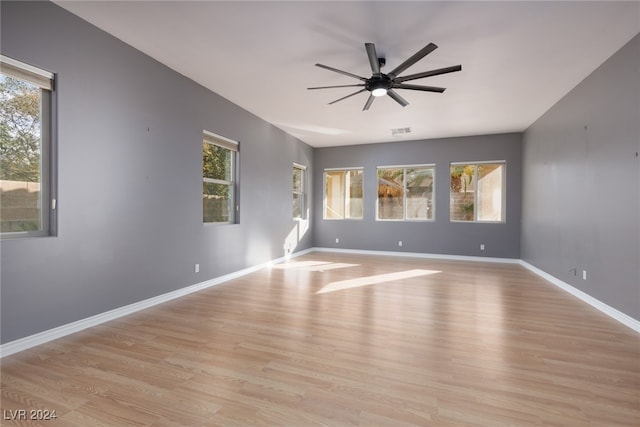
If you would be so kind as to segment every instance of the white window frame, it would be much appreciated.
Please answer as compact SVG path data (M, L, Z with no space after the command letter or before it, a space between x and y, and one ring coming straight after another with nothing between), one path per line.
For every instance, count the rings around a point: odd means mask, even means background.
M54 95L55 77L53 73L25 63L0 54L0 74L37 86L41 89L40 118L41 122L40 149L40 177L39 214L40 230L9 232L0 232L0 238L17 238L51 236L56 234L56 220L57 204L55 182L54 142L53 138L55 122L54 111Z
M449 166L449 180L451 180L451 166L464 166L468 165L475 166L473 179L474 209L474 218L471 220L459 220L451 219L451 209L449 212L449 221L456 223L472 223L495 224L502 224L506 223L506 187L507 165L506 160L495 160L491 161L473 161L451 162ZM497 221L483 220L478 220L478 209L474 208L478 206L478 193L477 189L478 181L478 166L484 164L498 164L502 165L502 177L501 200L501 220ZM451 203L451 187L449 182L449 198Z
M376 221L389 222L434 222L436 217L436 196L436 166L433 162L428 164L406 165L396 165L376 166ZM407 218L407 169L432 169L433 184L432 185L432 201L431 199L432 218L428 218L424 219L420 218ZM382 169L403 169L403 219L385 218L379 218L379 211L378 172Z
M363 220L364 216L365 197L364 190L364 167L346 167L344 168L326 168L323 172L323 219L330 221L344 221L342 220L358 221ZM327 197L326 176L328 172L342 172L346 174L353 171L357 171L361 172L362 176L362 216L358 217L346 216L346 212L349 211L347 204L348 204L346 184L346 179L344 185L343 192L344 196L342 201L343 203L343 211L344 213L342 218L331 218L326 216L327 208Z
M229 186L229 199L228 206L229 212L229 217L228 221L214 221L204 222L204 211L202 220L205 225L212 224L237 224L239 215L238 192L238 164L239 142L230 139L206 130L203 130L202 144L210 144L231 151L230 180L223 180L203 177L203 183L209 183Z
M295 186L293 189L293 199L295 200L296 196L299 196L301 201L300 212L300 216L293 215L293 220L303 220L307 218L306 207L307 198L306 195L306 176L307 166L293 162L293 169L294 175L297 170L301 171L301 176L300 191L296 191Z

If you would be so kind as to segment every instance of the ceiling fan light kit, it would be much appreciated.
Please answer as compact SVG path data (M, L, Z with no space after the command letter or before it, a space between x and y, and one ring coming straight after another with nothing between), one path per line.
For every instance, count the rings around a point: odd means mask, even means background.
M380 78L371 78L370 81L365 84L365 88L370 91L372 95L377 97L386 95L388 91L391 87L391 82L388 76L385 80L381 75Z
M363 87L357 91L329 103L330 105L366 91L371 92L364 106L363 111L370 108L375 98L388 95L403 107L409 104L406 100L399 95L394 89L401 89L440 93L444 92L446 88L408 84L403 82L459 71L463 69L461 65L452 66L404 76L399 75L438 47L434 44L430 43L421 49L390 72L386 74L380 70L386 63L385 58L378 58L374 43L365 43L365 48L372 71L372 76L367 78L345 71L317 63L316 66L360 80L360 84L315 87L307 88L310 90L349 87Z

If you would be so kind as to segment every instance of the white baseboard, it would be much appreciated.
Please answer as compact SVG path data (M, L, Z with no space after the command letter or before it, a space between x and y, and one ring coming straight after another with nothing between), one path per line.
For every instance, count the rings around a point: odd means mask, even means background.
M520 260L515 258L505 258L487 257L471 256L457 255L441 254L419 253L410 252L388 251L364 250L337 248L315 247L311 251L320 252L329 252L355 254L372 255L407 257L447 260L470 261L502 263L520 263Z
M276 263L308 253L312 249L308 249L294 253L289 256L280 258L235 272L221 276L183 288L121 307L48 330L0 345L0 358L10 355L83 330L160 304L246 275L270 266Z
M607 315L617 321L639 333L640 333L640 321L631 317L608 305L600 301L586 293L532 265L520 259L519 263L526 268L541 277L545 279L554 285L571 294Z
M0 345L0 358L4 357L71 334L154 306L252 273L274 264L312 252L327 252L407 257L452 260L519 264L560 288L568 292L626 326L640 333L640 321L633 318L609 306L564 282L528 263L519 259L482 257L440 254L433 254L406 252L359 250L335 248L314 247L261 264L199 283L109 311L13 341Z

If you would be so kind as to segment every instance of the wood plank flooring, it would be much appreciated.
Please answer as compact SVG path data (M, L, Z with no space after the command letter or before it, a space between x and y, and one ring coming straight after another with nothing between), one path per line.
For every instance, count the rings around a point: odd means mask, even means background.
M2 425L81 426L594 426L640 426L640 335L541 279L519 265L325 253L311 253L200 292L5 358L1 362ZM42 420L55 411L55 420Z

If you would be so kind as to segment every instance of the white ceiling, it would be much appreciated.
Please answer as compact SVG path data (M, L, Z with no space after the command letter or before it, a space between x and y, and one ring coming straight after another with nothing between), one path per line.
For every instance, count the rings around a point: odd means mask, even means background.
M413 131L402 139L419 139L523 131L640 30L640 2L560 2L310 1L55 1L59 5L290 134L315 147L400 140L391 135L391 128L410 127ZM366 77L372 75L363 42L373 42L388 64L382 71L388 72L431 41L440 47L403 73L411 74L461 63L463 71L409 82L448 88L443 94L397 90L411 104L403 108L389 97L377 98L369 111L361 111L369 93L362 93L330 106L326 104L354 91L350 88L309 91L306 87L360 83L354 79L313 66L317 62Z

